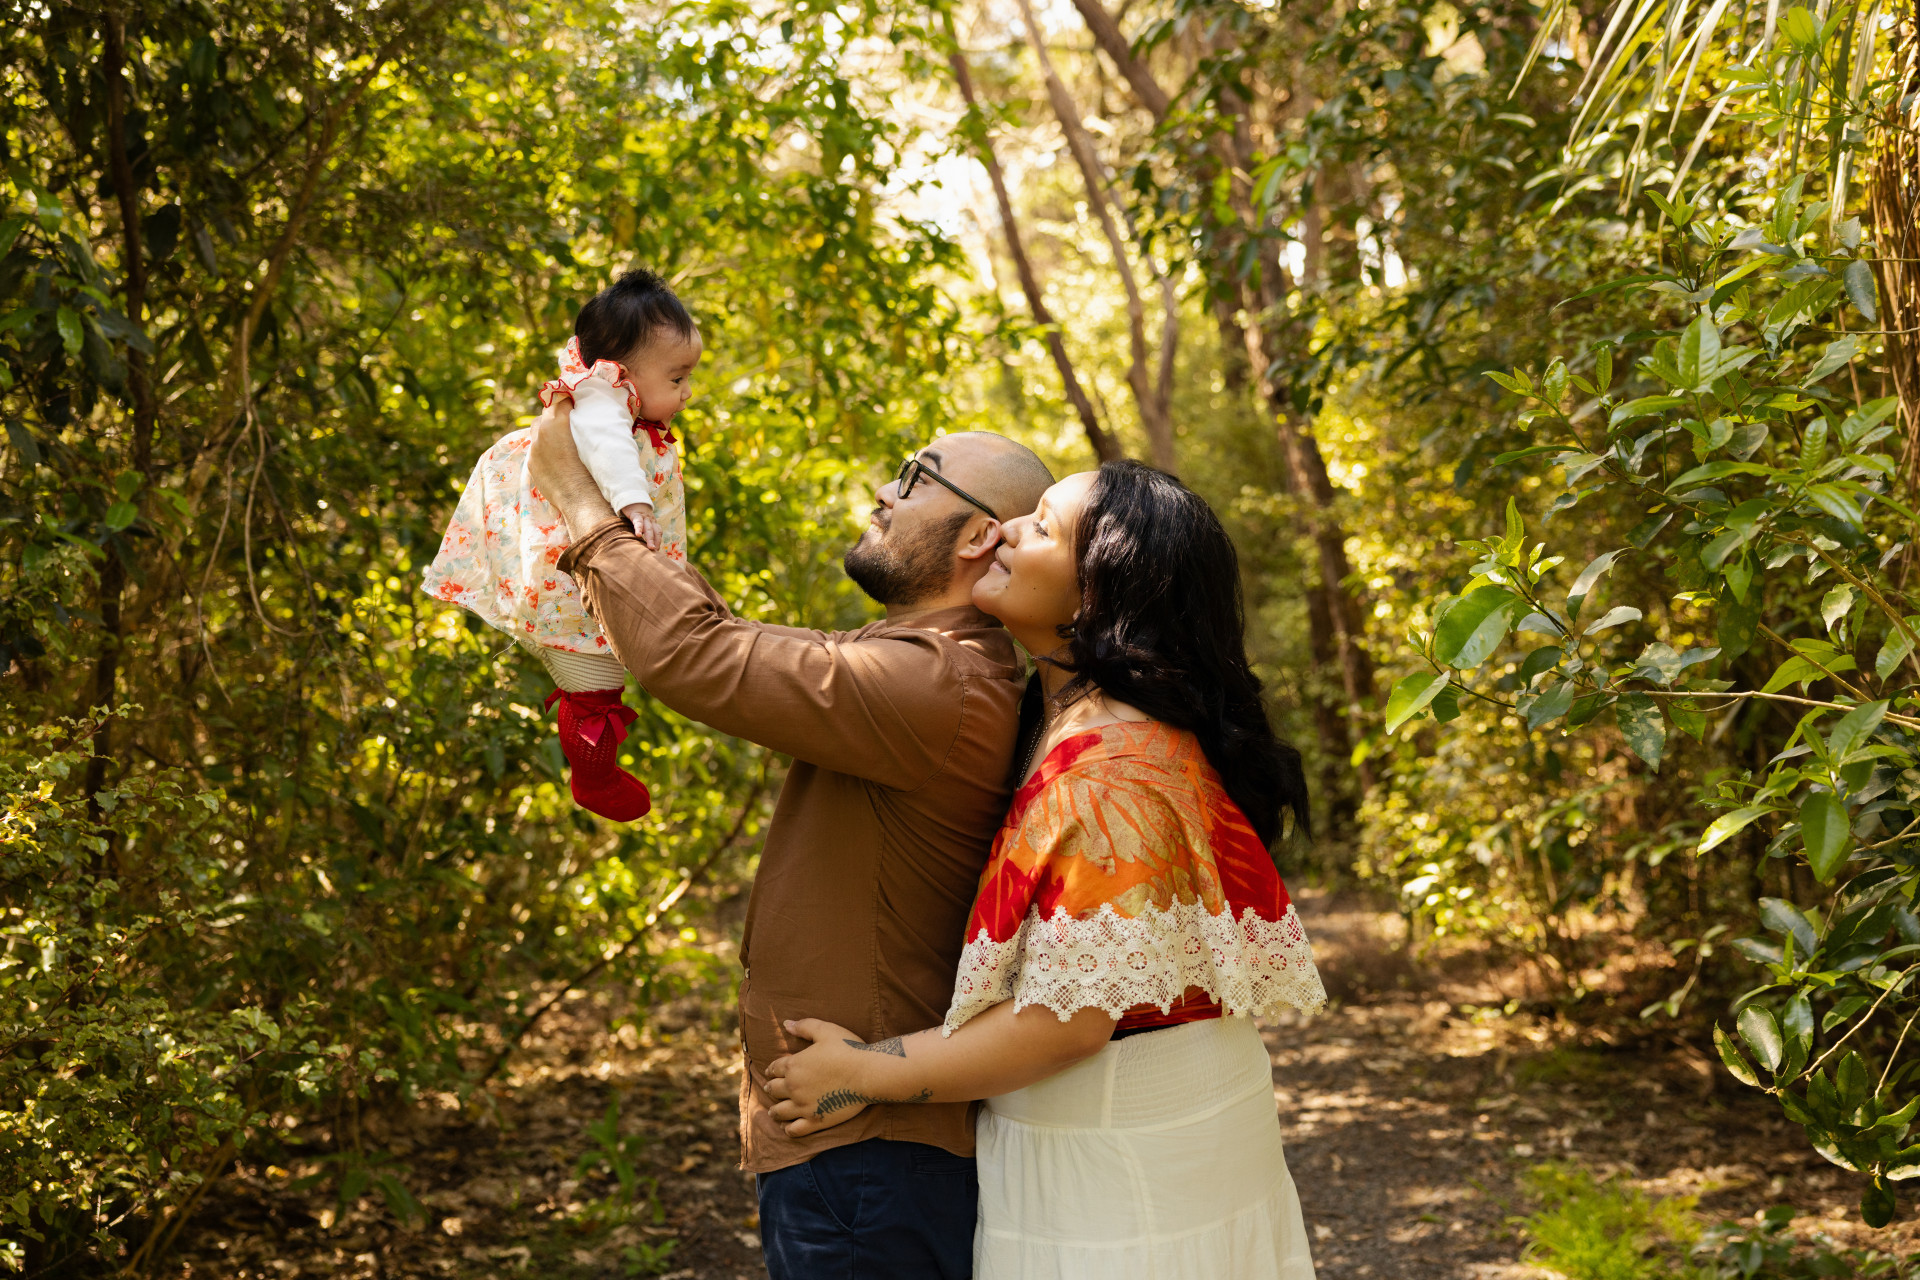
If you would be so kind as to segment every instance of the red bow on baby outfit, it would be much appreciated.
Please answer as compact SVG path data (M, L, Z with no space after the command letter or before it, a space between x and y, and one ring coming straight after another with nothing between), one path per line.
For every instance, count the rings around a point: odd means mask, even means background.
M612 733L607 745L617 747L625 738L631 725L637 721L637 711L618 700L624 692L618 690L571 694L556 688L546 700L545 706L550 709L556 701L566 697L569 703L571 729L595 748L601 745L603 736Z
M677 442L672 430L663 423L642 419L636 419L636 428L644 428L648 433L657 452Z

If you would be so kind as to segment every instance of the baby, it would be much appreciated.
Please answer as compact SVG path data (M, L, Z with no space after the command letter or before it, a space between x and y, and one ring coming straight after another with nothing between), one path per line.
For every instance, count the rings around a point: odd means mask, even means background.
M566 524L528 480L526 462L532 432L520 429L498 440L476 466L423 584L432 597L463 606L514 637L540 659L557 686L546 705L558 704L558 728L573 797L582 807L614 821L633 821L651 809L646 785L617 766L616 749L638 714L624 704L625 672L582 603L575 583L555 566L568 544ZM704 351L699 332L686 308L657 274L634 269L582 307L561 361L561 376L540 388L543 404L572 400L570 424L580 456L605 496L647 546L676 560L685 560L685 503L676 440L668 425L690 398L691 376Z

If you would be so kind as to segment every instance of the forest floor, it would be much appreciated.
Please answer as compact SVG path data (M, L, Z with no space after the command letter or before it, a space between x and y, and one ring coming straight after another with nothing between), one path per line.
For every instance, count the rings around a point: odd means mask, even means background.
M1515 1280L1552 1275L1526 1262L1530 1169L1561 1161L1651 1197L1696 1196L1701 1221L1748 1220L1774 1204L1795 1205L1798 1229L1902 1254L1920 1247L1920 1229L1910 1219L1877 1233L1859 1224L1857 1179L1825 1164L1759 1092L1735 1085L1699 1046L1674 1035L1623 1042L1603 1030L1570 1028L1527 998L1528 976L1460 955L1441 965L1417 965L1397 943L1398 917L1351 899L1304 892L1299 902L1333 999L1327 1013L1269 1026L1277 1105L1322 1280ZM752 1180L736 1169L739 1066L729 1010L694 996L655 1012L645 1031L613 1030L614 994L600 991L563 1003L480 1105L429 1104L368 1135L393 1153L426 1216L403 1225L375 1193L343 1211L327 1194L297 1188L304 1169L242 1167L206 1202L172 1273L178 1276L287 1280L294 1276L513 1278L664 1276L677 1280L762 1278ZM615 1173L624 1161L639 1194L623 1196Z

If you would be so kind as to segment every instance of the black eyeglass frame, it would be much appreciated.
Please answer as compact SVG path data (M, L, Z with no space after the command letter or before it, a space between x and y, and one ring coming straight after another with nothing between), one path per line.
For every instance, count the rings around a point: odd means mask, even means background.
M896 476L898 498L906 499L920 478L925 477L936 482L997 521L1002 520L989 505L969 494L926 464L916 455L905 460Z

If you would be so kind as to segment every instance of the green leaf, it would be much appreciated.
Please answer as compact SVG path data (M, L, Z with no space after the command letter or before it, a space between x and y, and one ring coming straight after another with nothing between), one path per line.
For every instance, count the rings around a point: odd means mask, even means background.
M84 337L80 315L65 306L58 308L56 319L56 325L66 352L70 356L79 354L83 345Z
M1574 682L1564 679L1556 682L1527 706L1525 713L1529 731L1533 731L1568 712L1572 705L1576 689Z
M1851 585L1841 584L1831 589L1823 598L1820 611L1822 619L1829 633L1833 631L1835 627L1851 610L1855 600L1855 594Z
M1516 678L1521 688L1529 688L1536 677L1543 672L1551 669L1558 664L1562 651L1558 646L1550 645L1537 648L1528 654L1521 664Z
M393 1173L383 1172L376 1176L375 1182L392 1213L404 1223L410 1223L416 1220L424 1221L427 1216L426 1210Z
M1472 669L1487 660L1507 633L1513 617L1524 602L1507 588L1489 584L1479 587L1456 600L1439 620L1435 630L1434 645L1436 657L1445 664L1456 669Z
M1609 427L1615 427L1638 418L1649 416L1671 409L1685 406L1688 402L1682 397L1667 395L1639 397L1619 406L1610 414Z
M1863 1193L1860 1204L1861 1217L1866 1226L1875 1229L1883 1228L1891 1223L1897 1208L1897 1203L1889 1181L1884 1177L1876 1177Z
M1730 661L1739 657L1749 649L1757 632L1759 599L1757 593L1752 600L1722 597L1719 602L1719 615L1716 631L1716 639L1723 654Z
M1772 932L1789 935L1794 938L1798 954L1804 957L1811 956L1818 948L1818 934L1809 918L1793 904L1780 898L1762 897L1758 901L1760 922Z
M1682 654L1664 642L1657 641L1648 645L1637 660L1632 675L1669 687L1687 667L1712 660L1719 655L1720 649L1712 647L1691 647Z
M1718 328L1704 311L1692 321L1682 335L1678 355L1678 366L1682 385L1695 392L1704 391L1717 375L1722 344Z
M1620 555L1624 554L1624 550L1615 550L1600 555L1590 562L1577 577L1569 591L1566 604L1569 620L1576 620L1585 600L1601 577L1609 571Z
M1872 1094L1871 1078L1864 1061L1857 1052L1851 1050L1841 1059L1836 1072L1836 1085L1839 1102L1844 1114L1850 1114L1858 1110Z
M1670 492L1680 492L1701 484L1734 475L1746 475L1769 476L1778 474L1777 469L1754 463L1727 461L1723 460L1708 463L1692 468L1678 477L1670 487Z
M1605 693L1595 692L1577 698L1567 714L1567 724L1570 729L1576 729L1590 722L1614 700L1611 696Z
M1796 5L1788 10L1782 25L1782 30L1789 40L1804 51L1811 52L1817 49L1819 28L1810 12L1803 7Z
M1704 832L1696 853L1705 854L1732 837L1758 818L1774 810L1769 805L1751 805L1722 815L1711 823Z
M1784 1058L1784 1043L1777 1023L1771 1011L1750 1004L1739 1015L1737 1023L1741 1038L1758 1062L1772 1072L1777 1070Z
M1550 444L1532 446L1518 450L1502 453L1493 458L1491 465L1500 466L1523 459L1549 453L1558 453L1577 452L1577 446L1560 444Z
M1740 1052L1730 1036L1717 1023L1714 1028L1714 1042L1723 1064L1735 1078L1748 1085L1757 1087L1759 1083L1758 1075Z
M1746 602L1754 571L1751 560L1743 555L1731 565L1724 568L1723 577L1731 594L1737 602ZM1703 564L1706 557L1703 552Z
M1408 676L1397 682L1389 694L1385 714L1385 731L1390 734L1423 709L1448 685L1451 679L1450 671L1434 674L1419 672Z
M1849 656L1829 657L1824 660L1824 670L1805 656L1797 654L1783 662L1761 691L1768 693L1778 692L1791 684L1806 684L1826 677L1829 672L1837 673L1852 670L1857 663Z
M1804 379L1807 384L1817 383L1850 362L1861 350L1863 343L1858 336L1848 336L1827 344L1822 355Z
M1887 633L1874 663L1874 672L1880 680L1885 682L1914 649L1913 642L1901 628L1892 626Z
M1837 484L1814 484L1806 490L1806 497L1822 511L1849 526L1859 528L1862 524L1862 512L1857 504L1844 488Z
M1658 770L1667 737L1666 721L1653 698L1643 693L1634 692L1623 695L1615 706L1616 721L1629 748L1651 768Z
M1874 274L1866 260L1856 259L1843 271L1842 280L1848 297L1858 312L1870 323L1878 323Z
M1589 636L1618 625L1642 619L1643 615L1639 609L1631 606L1615 606L1585 629L1584 634Z
M29 428L24 423L9 419L6 424L7 433L12 446L30 466L39 466L43 460L38 444Z
M1844 804L1832 792L1817 792L1810 795L1802 802L1799 813L1801 832L1810 867L1821 882L1829 882L1846 859L1851 843L1850 825Z
M1829 753L1835 766L1842 764L1856 751L1866 744L1881 725L1889 705L1888 701L1882 700L1863 704L1852 709L1834 726L1828 737Z
M1803 433L1799 464L1802 470L1812 473L1819 469L1825 458L1829 432L1824 416L1810 421Z
M104 516L104 524L111 532L118 532L127 528L137 519L138 513L137 506L128 502L117 502L108 508Z
M1704 740L1707 719L1706 714L1684 699L1667 702L1666 709L1669 718L1676 728L1687 734L1697 742Z
M1811 1042L1814 1028L1811 1004L1804 991L1794 993L1783 1009L1780 1018L1781 1027L1790 1044L1803 1047Z

